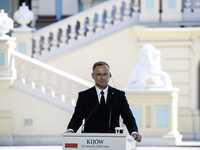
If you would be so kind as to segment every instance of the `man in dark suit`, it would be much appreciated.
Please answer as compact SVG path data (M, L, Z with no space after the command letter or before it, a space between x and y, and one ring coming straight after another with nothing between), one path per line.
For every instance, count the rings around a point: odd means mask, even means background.
M108 85L109 80L111 76L110 69L109 65L105 62L99 61L101 62L96 62L93 66L92 78L93 78L95 82L95 86L79 93L77 102L74 113L68 125L66 133L76 132L82 124L83 119L85 119L84 128L82 132L91 133L115 133L115 127L119 127L119 119L121 114L123 122L126 126L130 134L134 137L136 141L141 142L141 136L138 132L137 124L133 115L129 107L129 105L125 96L125 92L119 90Z

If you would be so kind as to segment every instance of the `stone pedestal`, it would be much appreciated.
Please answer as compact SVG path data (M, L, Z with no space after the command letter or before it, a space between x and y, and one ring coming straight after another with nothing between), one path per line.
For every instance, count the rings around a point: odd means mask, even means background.
M177 0L175 1L162 1L162 8L161 21L164 22L178 22L182 21L182 2L181 0Z
M140 22L159 22L160 20L159 5L160 5L159 2L155 3L156 2L152 3L147 1L141 1L141 8L139 18Z
M11 37L5 36L4 37L0 37L0 81L1 87L5 87L5 88L9 87L13 79L13 72L11 68L10 51L15 49L16 45L15 40L16 39Z
M26 55L31 57L32 55L33 48L32 47L33 43L32 42L32 35L33 33L32 32L36 29L32 28L28 28L29 27L25 28L14 28L13 31L12 36L16 38L17 45L16 50L17 51L22 53Z
M179 133L177 128L178 126L178 116L177 109L178 93L178 89L174 88L170 89L166 89L158 88L159 89L131 90L125 90L127 98L133 113L136 119L139 129L139 131L143 137L143 141L142 144L145 145L166 145L173 146L175 145L182 140L182 136Z

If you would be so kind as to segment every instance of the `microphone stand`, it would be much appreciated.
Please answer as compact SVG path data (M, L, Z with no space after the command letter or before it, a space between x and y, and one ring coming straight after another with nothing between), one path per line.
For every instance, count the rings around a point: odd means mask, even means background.
M81 132L82 134L83 132L83 128L84 130L85 125L88 121L92 115L98 107L99 106L98 104L95 108L95 109L92 110L92 111L87 118L86 120L85 118L85 121L82 127Z

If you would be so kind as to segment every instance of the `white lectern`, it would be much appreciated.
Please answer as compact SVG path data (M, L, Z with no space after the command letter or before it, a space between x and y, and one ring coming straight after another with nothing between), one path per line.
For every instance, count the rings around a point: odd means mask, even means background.
M135 150L135 142L128 134L128 136L125 134L118 134L108 133L110 134L104 133L66 133L62 135L63 137L63 150L105 150Z

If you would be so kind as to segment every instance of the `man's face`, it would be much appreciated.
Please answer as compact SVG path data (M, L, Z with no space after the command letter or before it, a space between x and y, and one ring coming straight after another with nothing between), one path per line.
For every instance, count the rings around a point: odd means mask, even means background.
M110 77L110 72L109 68L105 65L100 65L102 66L96 66L92 74L92 78L94 79L95 83L95 84L98 88L102 90L106 88L108 84Z

